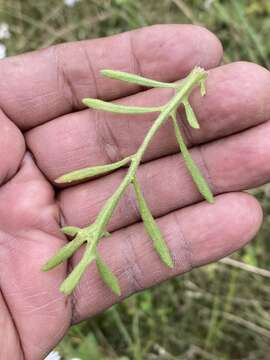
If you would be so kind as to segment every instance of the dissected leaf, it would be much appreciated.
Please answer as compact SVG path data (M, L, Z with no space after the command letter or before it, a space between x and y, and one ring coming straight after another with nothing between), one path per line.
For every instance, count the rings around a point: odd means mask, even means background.
M147 87L169 88L175 88L175 84L171 83L166 83L150 79L130 73L121 71L104 69L105 70L101 70L102 75L103 75L112 79L119 80L139 85Z
M164 239L155 220L152 215L145 200L139 184L135 177L133 183L140 210L141 216L146 230L151 239L153 240L154 246L164 264L171 268L173 267L173 261L170 252Z
M188 100L184 100L183 103L185 109L186 115L187 120L189 124L192 128L199 129L200 127L200 126L197 119L195 114Z
M172 115L172 116L174 127L176 138L178 142L180 149L181 152L186 165L197 187L200 192L208 202L213 203L214 201L213 195L206 181L202 175L199 169L192 159L186 146L179 127L177 121L175 114Z
M104 263L99 255L96 255L96 263L98 271L101 277L104 282L116 295L120 296L121 294L120 286L119 285L118 280L114 274L111 271L108 266Z
M160 112L162 109L162 107L148 107L128 106L104 101L97 99L89 98L87 98L82 100L83 104L89 107L99 110L116 113L125 114L141 114L155 112Z
M124 166L129 163L131 158L127 157L117 162L110 164L92 167L89 167L71 172L61 176L54 181L57 183L68 183L76 181L88 179L92 177L108 173L120 168Z

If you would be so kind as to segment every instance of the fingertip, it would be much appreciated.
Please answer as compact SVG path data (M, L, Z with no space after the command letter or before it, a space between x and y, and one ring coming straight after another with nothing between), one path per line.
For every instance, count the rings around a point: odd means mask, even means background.
M217 66L221 63L223 56L223 47L221 42L219 38L211 31L205 27L198 25L189 25L193 27L193 31L197 33L197 40L199 44L200 49L203 49L203 55L207 60L208 64L208 68L212 68Z
M257 200L249 194L241 192L236 192L232 193L228 193L216 196L214 205L203 202L187 209L183 223L186 227L183 232L189 234L189 241L193 258L192 264L195 267L201 266L220 259L227 256L243 247L252 240L260 228L262 221L262 210ZM190 212L196 220L191 223L189 216ZM197 229L200 228L200 235L198 238ZM202 209L204 215L199 218L198 216L202 213Z
M234 213L239 217L239 221L242 225L240 229L242 229L242 240L243 246L251 240L252 240L259 230L262 224L263 220L263 211L261 205L257 199L252 195L246 192L242 192L240 193L236 193L233 205L234 207Z
M230 239L235 239L234 244L236 250L241 247L248 243L254 237L258 231L262 223L263 219L263 214L261 206L257 199L252 195L246 192L234 192L230 193L224 194L215 197L215 203L217 206L216 212L220 212L220 217L222 217L225 223L227 222L229 228L232 234Z

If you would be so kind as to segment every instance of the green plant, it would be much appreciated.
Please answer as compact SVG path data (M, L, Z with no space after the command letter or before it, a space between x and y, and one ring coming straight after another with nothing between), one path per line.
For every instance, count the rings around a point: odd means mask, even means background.
M196 129L200 127L189 101L189 96L195 87L200 86L202 96L206 95L205 82L208 73L200 67L195 67L185 79L179 82L171 83L164 83L128 73L110 70L103 70L102 74L108 77L148 87L170 88L174 89L174 95L166 104L159 107L138 107L126 106L90 98L82 100L85 105L94 109L124 114L140 114L152 112L159 112L158 116L150 128L136 153L112 164L99 166L78 170L62 176L55 181L59 183L68 183L107 173L129 164L126 175L116 190L103 206L94 223L84 228L69 226L62 229L65 234L75 238L66 245L51 259L41 268L46 271L55 267L73 255L82 244L86 243L86 248L81 260L60 286L60 290L67 295L73 291L87 267L91 262L95 261L101 278L115 294L120 295L121 291L117 279L98 254L97 245L102 238L110 235L107 231L107 226L115 209L128 186L133 184L139 206L140 213L146 230L151 239L156 250L164 264L169 267L173 268L173 261L169 250L145 200L139 183L136 177L137 170L150 142L160 127L168 118L172 118L174 128L177 141L185 163L198 189L207 201L213 203L213 196L206 181L193 161L186 146L177 122L176 113L178 108L181 104L185 107L186 118L190 126Z

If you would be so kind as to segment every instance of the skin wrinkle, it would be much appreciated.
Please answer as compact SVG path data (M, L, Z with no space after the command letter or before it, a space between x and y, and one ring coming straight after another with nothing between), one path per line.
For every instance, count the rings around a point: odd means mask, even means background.
M139 279L143 277L143 271L138 260L136 253L136 251L133 244L134 243L133 238L133 233L131 232L127 232L127 234L125 238L125 245L126 249L123 253L124 258L127 265L124 274L127 276L130 287L131 285L131 290L127 292L130 293L134 293L140 291L144 288Z
M105 119L107 118L102 118L101 112L93 110L88 114L91 114L91 121L94 123L95 133L97 141L97 145L100 149L100 153L106 156L102 156L105 164L115 162L121 159L121 151L117 141L111 129L110 123Z
M107 130L103 133L102 131L100 138L104 140L104 149L108 158L109 158L111 164L112 163L121 160L124 156L122 155L121 148L118 141L116 136L114 135L113 128L113 122L109 121L109 119L105 117L103 122L102 123L106 129ZM107 134L103 137L102 134Z
M179 220L179 216L177 212L178 211L174 211L171 213L173 217L171 218L174 220L175 224L175 228L177 231L177 235L179 235L179 239L182 244L184 245L182 248L185 261L184 267L186 268L185 272L191 271L194 267L193 265L192 258L194 258L194 256L192 252L192 248L190 242L187 237L183 233L181 225L181 221ZM177 254L172 254L175 261L177 260ZM175 238L177 237L176 235Z
M54 49L55 49L54 53L56 57L57 62L57 77L60 81L58 82L59 88L59 92L63 94L69 103L71 107L71 111L76 111L79 107L80 101L77 97L76 91L74 87L74 85L69 73L68 74L68 70L65 69L65 65L62 58L62 54L61 51L65 49L65 45L61 45L59 46L55 46Z
M91 58L85 46L83 46L80 42L79 45L82 50L84 54L90 71L94 85L95 93L94 97L93 95L92 97L96 98L100 98L99 93L98 84L96 76L93 65L91 59Z
M135 193L133 189L131 183L130 185L126 190L119 204L118 210L120 211L122 219L123 218L127 218L128 220L131 216L133 219L133 217L137 219L138 222L141 217L139 207L136 198Z
M64 211L61 204L61 200L56 195L56 199L57 205L59 209L59 224L60 228L67 226L68 222L65 215Z
M34 313L39 311L39 310L43 309L43 310L50 306L50 305L58 302L62 302L62 296L57 298L56 298L49 301L42 305L38 306L35 307L28 310L26 308L25 313L25 314L30 315ZM47 310L46 316L47 315L50 315ZM53 316L54 316L54 313L50 314Z
M130 32L128 36L127 37L129 42L130 48L131 60L134 60L130 62L133 63L132 70L130 71L140 76L142 76L142 73L140 63L135 51L134 41L133 37L133 33ZM141 89L143 88L141 87L140 87Z
M65 77L63 73L63 71L60 60L60 47L56 46L54 46L51 48L55 59L56 66L57 86L57 87L62 94L63 92L63 97L65 97L72 108L73 108L73 101L71 95L71 94L66 93L65 89L69 91L72 90L65 86Z

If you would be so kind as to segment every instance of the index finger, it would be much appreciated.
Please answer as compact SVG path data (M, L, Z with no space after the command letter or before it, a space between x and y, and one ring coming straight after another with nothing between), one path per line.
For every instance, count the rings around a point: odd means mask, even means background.
M100 69L109 68L135 73L162 81L174 81L183 77L196 65L208 68L216 66L220 61L222 54L222 48L217 38L209 31L201 27L190 25L156 25L100 39L58 45L53 47L26 54L5 59L1 62L0 69L1 86L0 91L0 105L7 115L21 128L26 130L65 114L82 109L81 99L85 97L93 97L111 100L134 93L140 90L138 86L115 81L100 76Z

